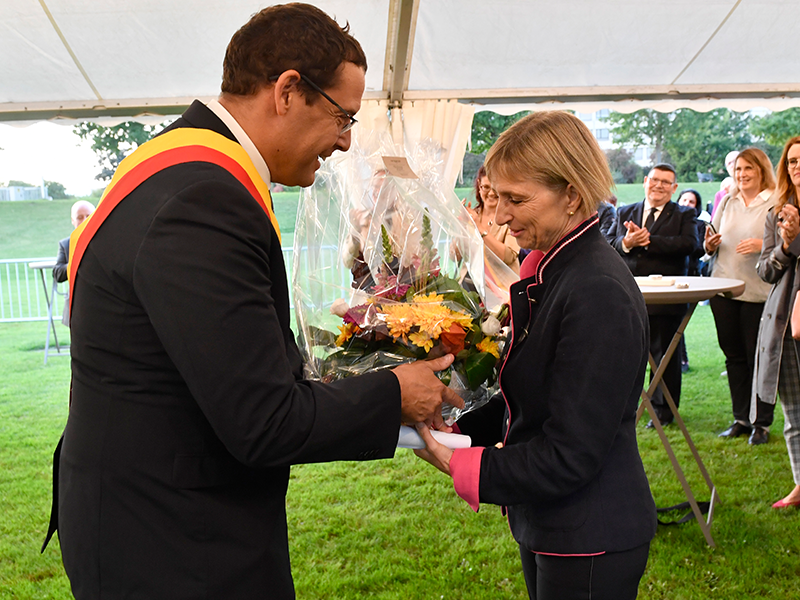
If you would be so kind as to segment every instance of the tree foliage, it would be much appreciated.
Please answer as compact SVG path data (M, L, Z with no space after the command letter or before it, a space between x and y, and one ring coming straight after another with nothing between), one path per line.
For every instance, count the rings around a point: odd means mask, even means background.
M663 161L662 153L664 149L664 143L669 134L673 113L662 113L649 109L645 109L628 114L611 112L605 121L610 127L615 141L618 145L628 145L633 147L650 146L654 148L653 162L657 164Z
M471 148L470 152L476 154L485 154L501 134L512 125L527 115L531 111L524 111L508 116L502 115L489 111L482 111L474 114L471 136Z
M101 181L110 180L119 164L126 156L162 129L163 125L146 125L138 122L128 121L112 127L108 127L88 122L83 122L75 126L73 132L82 139L92 141L92 149L98 157L98 164L102 169L94 178Z
M724 157L729 151L752 145L753 141L749 128L751 117L745 113L738 113L725 109L715 109L704 114L688 109L680 109L670 113L661 113L651 110L642 110L628 115L612 112L606 121L611 127L615 144L635 147L653 146L652 163L669 162L675 166L680 180L694 180L698 173L712 173L718 180L725 176Z
M738 113L725 109L716 109L703 114L689 109L680 109L673 113L674 117L664 147L671 157L679 178L685 181L695 179L698 173L712 173L718 181L728 175L724 165L724 155L733 150L740 150L751 145L753 140L748 128L750 117L747 113Z
M48 181L44 181L45 185L48 191L49 196L54 199L66 199L71 197L68 193L67 195L64 185L58 182Z
M774 112L761 117L753 117L751 120L750 129L753 135L762 140L767 144L778 149L778 157L783 146L789 138L800 135L800 108L791 108L780 112ZM768 153L772 159L775 153Z
M608 149L605 152L609 167L615 182L616 183L633 183L640 182L643 177L643 169L635 162L632 154L623 148Z
M18 180L9 180L8 184L7 182L7 187L39 187L26 182Z

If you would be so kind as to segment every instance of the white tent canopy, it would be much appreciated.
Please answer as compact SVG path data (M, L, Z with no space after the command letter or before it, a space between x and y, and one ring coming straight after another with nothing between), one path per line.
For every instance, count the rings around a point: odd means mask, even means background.
M800 61L794 40L800 19L796 1L776 0L320 0L313 2L342 22L348 21L368 55L367 98L406 104L420 100L452 99L505 112L566 106L587 111L600 106L626 112L647 107L665 110L686 106L702 110L724 105L742 111L759 105L777 110L800 104ZM266 3L258 0L4 0L0 6L0 121L175 114L196 97L207 99L218 94L224 50L233 32Z

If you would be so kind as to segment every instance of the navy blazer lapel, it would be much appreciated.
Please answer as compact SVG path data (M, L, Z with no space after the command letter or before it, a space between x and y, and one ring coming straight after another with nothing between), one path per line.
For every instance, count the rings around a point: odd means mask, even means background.
M641 227L643 224L644 201L634 204L632 209L630 221L634 222L636 225Z
M658 218L653 225L651 229L651 233L657 232L659 230L669 221L671 217L674 212L676 204L671 201L664 205Z

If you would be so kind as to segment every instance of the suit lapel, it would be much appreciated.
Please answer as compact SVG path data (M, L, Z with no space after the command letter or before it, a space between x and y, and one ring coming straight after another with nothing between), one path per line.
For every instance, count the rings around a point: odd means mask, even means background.
M634 222L638 226L642 226L643 222L644 201L636 204L633 207L630 220Z

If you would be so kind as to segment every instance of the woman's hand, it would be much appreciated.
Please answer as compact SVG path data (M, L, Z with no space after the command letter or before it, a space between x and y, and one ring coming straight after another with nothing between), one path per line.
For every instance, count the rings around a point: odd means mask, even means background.
M740 241L737 245L735 251L739 254L747 254L759 252L760 253L763 244L763 240L759 238L747 238Z
M788 204L784 206L779 214L778 223L779 232L783 240L783 250L788 253L788 248L800 232L800 214L795 206Z
M718 248L721 243L721 234L717 233L712 233L712 229L709 227L707 227L705 233L705 238L704 245L705 249L708 254L712 254L717 251Z
M420 423L416 425L416 430L427 446L425 449L417 449L413 451L417 456L428 462L447 475L451 476L450 467L450 460L453 454L452 450L437 442L426 425Z

